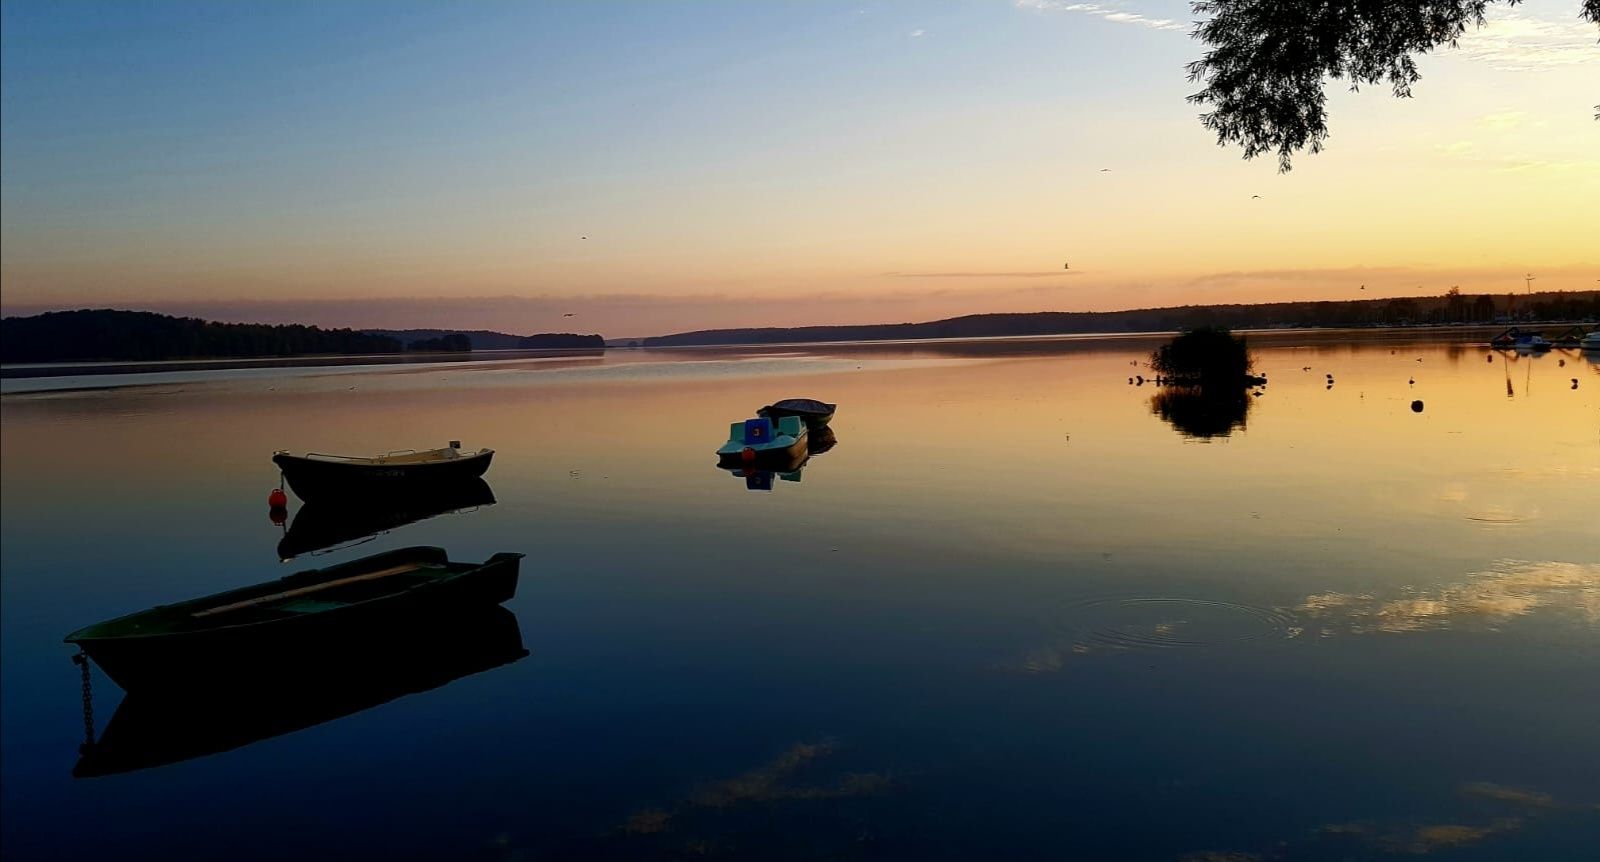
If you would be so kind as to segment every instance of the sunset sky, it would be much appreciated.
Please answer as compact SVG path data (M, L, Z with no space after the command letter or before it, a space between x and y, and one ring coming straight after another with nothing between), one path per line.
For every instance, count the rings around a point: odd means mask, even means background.
M1532 272L1535 290L1600 288L1600 32L1578 19L1578 0L1537 0L1495 10L1491 26L1424 60L1413 100L1394 100L1383 87L1352 94L1333 84L1329 148L1281 176L1271 159L1246 162L1199 126L1182 65L1200 55L1186 2L1170 0L908 2L456 3L67 3L4 2L0 126L0 300L7 314L82 306L140 308L234 320L595 332L618 338L711 327L921 320L982 311L1097 310L1176 304L1513 290Z

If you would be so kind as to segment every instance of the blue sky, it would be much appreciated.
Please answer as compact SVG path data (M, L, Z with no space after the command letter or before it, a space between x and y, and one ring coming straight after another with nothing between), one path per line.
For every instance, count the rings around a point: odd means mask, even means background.
M1593 194L1600 189L1600 126L1592 118L1600 55L1571 2L1531 0L1451 56L1427 59L1417 99L1337 95L1330 152L1301 159L1288 177L1218 147L1196 122L1181 67L1202 49L1188 37L1188 5L1179 2L729 3L60 3L6 1L0 33L0 175L6 310L90 304L202 307L219 315L359 317L365 304L393 297L451 303L454 324L538 327L555 306L583 307L597 326L626 334L693 325L895 319L969 311L1123 307L1154 303L1342 294L1351 271L1369 270L1393 294L1450 280L1493 285L1514 269L1536 266L1575 287L1594 285ZM1052 272L1070 256L1084 274L1045 279L1006 274ZM1219 274L1293 271L1301 277L1218 280Z

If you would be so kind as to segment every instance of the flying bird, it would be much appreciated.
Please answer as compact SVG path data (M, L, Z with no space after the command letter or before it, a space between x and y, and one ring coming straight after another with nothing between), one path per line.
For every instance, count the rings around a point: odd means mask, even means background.
M1098 171L1100 172L1111 172L1111 169L1107 168L1103 168Z
M562 317L567 317L569 318L575 316L575 313L566 313L562 315L564 316Z
M1252 199L1258 199L1262 196L1258 195L1252 195Z

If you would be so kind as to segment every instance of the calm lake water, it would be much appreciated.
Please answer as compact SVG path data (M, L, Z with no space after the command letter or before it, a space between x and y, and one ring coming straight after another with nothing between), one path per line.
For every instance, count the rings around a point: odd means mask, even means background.
M1435 341L1286 334L1255 339L1266 392L1231 405L1197 404L1127 382L1157 341L1072 339L709 351L613 351L602 356L464 364L141 374L138 386L35 392L41 381L9 381L3 399L0 615L0 827L6 859L939 859L1320 860L1425 855L1443 859L1593 859L1600 835L1600 360L1569 351L1527 357ZM187 719L217 751L101 777L73 777L86 730L79 673L63 634L111 616L411 545L441 545L458 561L527 553L511 614L471 635L433 636L459 655L445 678L416 679L345 708L320 696L204 711ZM285 530L267 517L274 450L366 453L452 441L498 450L487 479L494 501L281 562ZM837 445L791 476L739 476L713 466L728 423L779 397L837 400ZM302 548L386 514L306 510L292 497L290 525ZM93 733L140 718L98 669L91 674ZM355 702L370 688L360 667L348 671ZM74 387L129 383L110 376L71 378Z

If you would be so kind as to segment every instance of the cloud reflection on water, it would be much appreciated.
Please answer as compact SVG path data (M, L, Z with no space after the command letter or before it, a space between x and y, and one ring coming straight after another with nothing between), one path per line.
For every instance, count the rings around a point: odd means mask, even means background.
M1493 628L1542 608L1574 609L1588 624L1600 624L1600 565L1552 561L1534 562L1504 560L1488 571L1476 573L1462 581L1393 598L1383 598L1367 594L1329 592L1309 596L1294 610L1307 618L1323 622L1322 634L1385 632L1402 633L1449 628L1466 622Z

